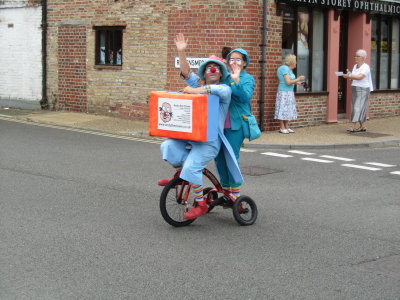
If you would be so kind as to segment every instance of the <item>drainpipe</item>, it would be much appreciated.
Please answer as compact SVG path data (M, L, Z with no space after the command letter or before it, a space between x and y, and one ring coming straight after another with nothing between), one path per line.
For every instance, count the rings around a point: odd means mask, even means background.
M267 20L268 4L268 0L263 0L263 10L262 33L262 42L260 46L261 46L261 63L260 86L260 102L259 100L260 108L260 121L259 126L261 131L264 131L264 106L265 100L264 102L265 86L265 79L266 57L266 50L267 28Z
M42 0L42 22L41 26L42 30L42 98L40 102L41 108L44 109L48 109L47 88L47 0Z

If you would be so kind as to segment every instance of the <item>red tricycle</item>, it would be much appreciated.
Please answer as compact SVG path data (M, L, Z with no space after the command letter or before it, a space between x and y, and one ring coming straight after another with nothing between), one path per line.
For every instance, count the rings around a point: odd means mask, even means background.
M236 198L228 191L223 188L215 176L208 169L204 168L203 171L203 175L209 179L214 186L214 188L210 187L204 188L203 193L208 206L208 213L217 206L221 206L232 209L235 220L241 225L252 225L256 221L258 213L257 207L254 201L249 197L244 195ZM166 222L173 226L178 227L186 226L192 223L196 219L188 220L184 219L184 213L188 212L194 204L194 196L191 192L191 184L176 175L164 188L160 197L160 207L161 213ZM223 196L231 200L230 205L224 200ZM218 198L218 193L224 194Z

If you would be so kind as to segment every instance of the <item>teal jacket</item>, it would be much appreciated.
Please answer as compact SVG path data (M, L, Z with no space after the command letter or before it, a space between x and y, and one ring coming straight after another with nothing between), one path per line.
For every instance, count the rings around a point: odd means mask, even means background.
M225 83L230 86L232 90L231 101L229 108L230 115L231 129L233 130L237 130L241 129L242 125L242 115L251 115L251 108L250 103L254 90L255 85L253 76L249 75L244 69L240 74L240 80L238 84L233 81L229 75L225 81Z

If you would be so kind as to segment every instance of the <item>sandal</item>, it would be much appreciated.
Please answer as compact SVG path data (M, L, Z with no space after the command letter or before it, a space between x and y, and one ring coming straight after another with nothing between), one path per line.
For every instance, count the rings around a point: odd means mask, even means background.
M349 132L356 132L356 129L355 129L351 127L346 130Z
M355 129L354 132L366 132L366 128L365 127L362 127Z

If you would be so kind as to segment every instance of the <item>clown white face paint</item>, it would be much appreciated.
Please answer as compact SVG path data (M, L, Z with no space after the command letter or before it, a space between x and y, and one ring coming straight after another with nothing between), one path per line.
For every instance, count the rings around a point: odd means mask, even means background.
M205 80L206 84L215 84L219 83L222 75L222 72L219 65L214 63L208 63L206 67L204 72Z
M229 60L229 64L231 65L236 63L238 66L241 66L243 61L241 58L230 58Z
M238 52L234 52L230 55L229 60L229 64L230 66L235 65L239 67L242 71L246 65L246 61L244 59L242 54Z
M220 67L216 65L209 65L211 66L207 66L205 70L206 73L220 73Z

